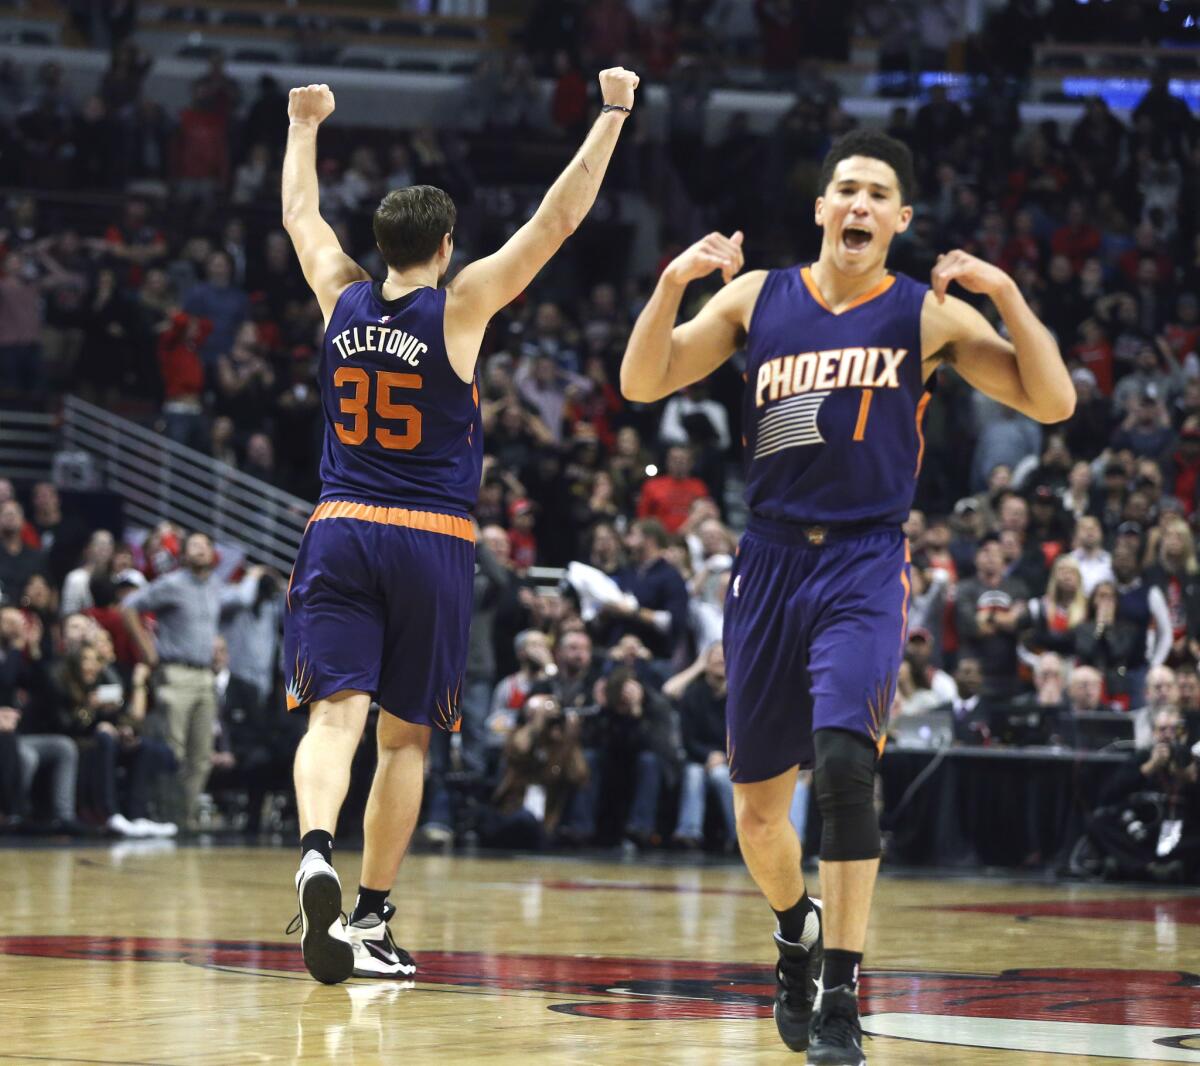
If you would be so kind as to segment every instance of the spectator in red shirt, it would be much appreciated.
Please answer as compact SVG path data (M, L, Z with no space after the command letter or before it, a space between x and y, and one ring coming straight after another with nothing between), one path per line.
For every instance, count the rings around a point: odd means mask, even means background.
M536 564L537 552L537 540L534 532L535 520L533 503L528 498L518 498L511 503L509 511L511 526L508 532L511 559L514 569L519 573L523 573Z
M1196 352L1200 346L1200 301L1195 293L1185 291L1177 299L1175 314L1172 321L1165 325L1163 333L1174 354L1176 362L1182 365L1184 358L1190 353Z
M142 660L140 651L120 613L120 602L135 589L145 584L145 579L137 572L126 571L111 577L99 574L93 576L89 585L89 592L94 605L81 612L91 618L111 636L116 663L125 678L129 677L135 665Z
M1015 214L1013 231L1001 256L1000 265L1006 272L1012 274L1021 263L1037 268L1042 260L1042 250L1035 232L1035 221L1033 213L1027 209L1022 209Z
M1075 272L1079 272L1085 260L1098 253L1101 245L1102 235L1099 229L1087 221L1086 209L1082 200L1073 197L1068 207L1066 224L1058 228L1052 236L1051 245L1053 253L1066 256L1071 262Z
M110 225L104 235L105 252L112 257L129 265L124 279L127 284L136 287L142 283L145 269L148 265L165 257L168 248L164 235L149 222L149 210L146 201L134 199L126 203L121 221Z
M180 114L176 144L174 173L185 195L210 196L225 185L229 176L229 119L211 85L204 81L194 84L192 104Z
M554 57L556 79L552 95L551 117L556 127L569 138L577 137L585 124L588 110L587 83L577 65L566 50L559 50Z
M1135 230L1135 246L1129 249L1120 256L1118 263L1121 274L1129 284L1136 285L1139 280L1139 271L1143 257L1150 257L1156 262L1158 269L1157 274L1158 278L1172 278L1174 274L1174 266L1172 258L1165 252L1154 228L1149 222L1141 222Z
M208 443L205 430L202 397L204 386L204 369L199 350L212 329L212 321L177 310L169 319L158 341L158 358L164 389L163 413L165 417L165 433L170 438L191 447L205 449Z
M1111 396L1114 383L1114 359L1112 347L1102 326L1095 318L1087 318L1080 325L1078 331L1079 341L1070 349L1070 359L1093 374L1098 388L1106 396Z
M1200 487L1200 418L1191 415L1184 422L1179 435L1178 447L1164 464L1168 491L1179 500L1187 514L1191 516L1197 505L1197 491Z
M662 475L652 478L644 484L639 498L637 512L638 518L653 518L659 520L669 533L676 533L687 519L691 505L697 499L711 495L707 485L697 477L692 476L693 460L691 449L685 446L675 446L668 449L666 459L666 472Z

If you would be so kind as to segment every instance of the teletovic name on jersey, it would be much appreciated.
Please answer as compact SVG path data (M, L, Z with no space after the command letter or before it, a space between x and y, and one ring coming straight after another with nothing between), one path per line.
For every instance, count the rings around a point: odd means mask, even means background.
M390 355L413 367L420 367L420 357L430 349L425 342L399 328L390 328L383 325L367 325L347 327L330 340L343 359L368 352Z

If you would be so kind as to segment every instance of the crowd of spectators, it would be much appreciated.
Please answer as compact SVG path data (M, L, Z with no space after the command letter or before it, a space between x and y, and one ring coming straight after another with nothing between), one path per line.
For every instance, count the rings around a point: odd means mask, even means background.
M48 481L33 484L28 517L9 480L0 478L0 820L5 828L30 827L65 833L107 832L126 837L167 837L204 827L201 796L206 787L236 791L246 827L258 831L266 794L286 784L290 751L298 737L285 718L269 713L283 594L278 579L260 567L244 566L234 551L219 570L213 544L203 532L186 534L166 522L135 544L116 539L108 529L91 529Z
M913 556L910 634L893 716L950 707L962 743L1013 743L979 707L1016 701L1056 708L1039 740L1076 748L1094 743L1082 711L1131 714L1137 743L1150 748L1156 711L1177 706L1190 742L1200 741L1200 571L1194 546L1200 473L1200 131L1160 76L1127 120L1093 99L1073 124L1022 125L1014 98L985 91L964 107L936 88L913 114L896 107L887 128L913 147L921 175L914 225L893 247L894 267L925 278L938 253L958 245L1006 268L1058 338L1080 398L1071 421L1045 429L972 393L949 369L940 372L927 422L925 461L907 531ZM731 841L730 788L723 749L721 609L737 537L741 381L736 362L662 405L627 404L616 389L618 359L653 278L628 275L628 225L615 216L587 223L565 255L489 329L478 366L487 455L476 520L480 528L476 607L461 734L434 743L422 830L433 841L468 831L486 842L671 841L687 847ZM249 102L215 60L182 115L168 116L139 90L147 61L125 43L91 99L70 100L55 66L0 71L0 181L34 188L143 189L81 209L48 196L10 195L0 220L0 386L9 397L77 391L158 426L165 434L311 500L322 426L312 374L322 326L276 216L284 95L268 77ZM0 504L0 624L10 696L0 698L0 755L25 771L0 768L10 817L28 811L30 777L53 777L53 816L68 825L73 752L104 768L80 809L91 821L204 825L205 780L256 827L266 789L283 789L296 720L274 713L279 679L267 630L278 622L277 574L262 593L226 579L204 600L212 653L164 654L121 604L147 578L195 570L180 531L152 531L133 562L131 530L51 532L65 518L49 485ZM831 138L854 124L816 69L771 134L757 135L742 118L708 146L689 117L705 109L709 87L693 63L669 66L674 122L662 143L633 127L611 170L613 187L667 198L656 236L663 263L699 225L745 229L751 265L777 265L813 254L818 236L809 223L818 160ZM383 141L368 131L334 130L319 163L322 208L355 258L382 274L366 219L385 188L423 180L448 187L461 202L463 255L479 254L504 234L471 193L498 132L514 165L575 134L594 103L584 90L581 113L557 109L534 124L498 106L483 133L427 129ZM216 635L226 608L237 624L261 629L257 664L224 663ZM169 616L173 601L158 594L134 604ZM713 290L697 284L688 313Z

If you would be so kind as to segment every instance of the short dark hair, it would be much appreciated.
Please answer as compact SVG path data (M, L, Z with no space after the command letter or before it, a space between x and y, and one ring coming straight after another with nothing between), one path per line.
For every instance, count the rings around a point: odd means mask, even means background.
M373 216L373 232L384 261L391 267L400 269L427 261L436 254L444 235L453 231L456 220L456 208L449 195L435 186L417 185L390 191L381 201Z
M862 156L879 160L889 165L896 174L902 204L912 204L916 189L915 169L911 151L903 142L880 131L871 129L854 129L839 137L830 148L825 157L821 167L819 194L823 195L832 179L836 167L842 160L855 156Z
M664 549L669 546L670 538L665 528L659 520L652 518L640 519L634 523L634 528L638 529L646 539L653 541L659 549Z

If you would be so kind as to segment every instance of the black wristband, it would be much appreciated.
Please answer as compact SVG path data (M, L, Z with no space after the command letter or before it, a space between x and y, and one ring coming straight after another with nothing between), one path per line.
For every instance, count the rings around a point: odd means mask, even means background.
M627 113L631 113L633 108L615 104L604 104L601 109L602 113L617 111Z

